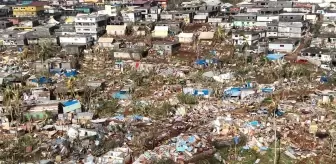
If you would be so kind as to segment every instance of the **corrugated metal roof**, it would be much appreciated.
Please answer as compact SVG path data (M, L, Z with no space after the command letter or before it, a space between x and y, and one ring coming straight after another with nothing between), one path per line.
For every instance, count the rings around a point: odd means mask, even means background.
M215 32L201 32L199 36L199 39L205 39L203 40L208 39L213 39L214 35Z

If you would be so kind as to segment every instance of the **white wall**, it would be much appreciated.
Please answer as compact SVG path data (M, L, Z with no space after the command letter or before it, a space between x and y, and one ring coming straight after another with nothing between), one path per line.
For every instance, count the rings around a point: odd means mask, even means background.
M264 15L266 16L262 15L258 15L257 17L257 21L262 22L272 22L272 20L279 20L279 15L274 15L270 16Z
M93 38L89 37L76 36L70 37L61 37L63 36L59 37L60 43L64 45L69 44L86 44L91 41L92 41Z
M301 38L302 36L302 34L300 33L291 33L287 32L289 33L283 32L278 32L278 37L293 38Z
M256 22L255 25L257 27L267 27L267 23L269 22Z
M281 26L279 27L278 28L278 32L291 33L302 33L302 32L301 28L291 27L285 27Z
M332 56L330 55L321 55L321 61L325 62L329 62L332 61Z
M288 27L303 27L303 23L301 22L279 22L279 26Z
M247 8L246 12L247 10L247 13L255 13L262 9L263 8Z
M266 36L269 37L277 37L278 36L278 32L267 32Z
M292 52L294 50L294 46L291 44L287 44L273 43L269 43L269 50L273 50L281 52Z
M245 43L245 42L249 44L249 46L250 44L251 46L253 41L258 39L259 37L259 35L246 34L245 37L245 39L243 35L235 34L233 34L232 37L233 41L234 39L234 44L237 45L241 45Z

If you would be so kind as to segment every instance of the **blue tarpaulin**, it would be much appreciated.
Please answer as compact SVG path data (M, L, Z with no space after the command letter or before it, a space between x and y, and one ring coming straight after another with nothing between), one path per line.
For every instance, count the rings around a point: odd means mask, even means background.
M33 79L30 81L40 84L45 84L52 83L52 80L49 78L45 77L41 77L39 78Z
M75 104L80 102L77 100L69 100L67 101L66 101L62 103L65 107L68 106L74 105Z
M124 116L122 115L116 115L118 116L114 116L113 119L122 120L124 120Z
M254 126L258 126L259 124L259 122L257 121L251 121L249 124L249 125Z
M119 92L115 92L112 96L113 98L118 99L130 99L131 98L130 94L129 94L125 91L117 91Z
M143 119L143 116L138 115L134 115L133 118L134 120L139 121Z
M78 73L77 70L73 69L74 70L69 70L65 71L64 75L67 77L73 77L77 76Z
M241 88L236 87L232 87L234 88L230 88L229 90L224 91L224 94L228 96L231 96L235 97L239 96L241 92Z
M218 63L219 60L215 58L211 59L197 59L195 63L198 65L202 65L206 66L210 64L217 63Z
M263 93L264 92L269 93L274 91L274 89L272 88L266 87L261 89Z
M278 60L284 57L284 54L268 54L267 57L268 60Z
M196 59L196 64L199 65L207 65L207 63L205 59L198 59L197 61Z
M189 143L194 143L196 140L197 139L193 136L190 136L188 140Z
M235 136L234 139L234 143L237 145L239 142L239 136Z
M323 83L328 82L328 78L325 76L321 76L320 81L321 82Z
M200 90L196 89L195 88L193 95L197 96L200 95L210 95L211 91L207 89L198 89Z

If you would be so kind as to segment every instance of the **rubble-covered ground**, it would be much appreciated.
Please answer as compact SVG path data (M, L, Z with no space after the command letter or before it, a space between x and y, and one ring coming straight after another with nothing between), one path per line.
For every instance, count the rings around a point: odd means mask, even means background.
M140 62L123 60L111 60L108 52L100 51L87 52L83 57L65 57L57 58L55 54L42 49L39 52L50 57L44 59L31 57L34 52L26 51L13 55L3 54L2 68L9 73L8 68L19 68L15 73L21 72L20 77L14 80L9 79L2 92L3 97L1 125L0 160L6 163L53 161L61 163L71 163L81 161L89 163L112 163L116 161L139 163L176 163L180 161L187 163L267 163L324 163L335 163L335 151L334 149L336 133L334 87L336 83L336 78L334 74L307 63L294 63L281 58L276 60L257 53L247 57L230 52L232 45L214 41L213 46L203 45L203 52L195 52L191 45L184 45L186 49L175 55L164 57L150 56ZM40 71L30 65L37 60L46 60L50 62L70 60L79 65L74 74L70 71L53 73ZM198 58L190 59L187 52L197 54ZM44 99L55 97L51 102ZM214 55L209 50L216 50Z

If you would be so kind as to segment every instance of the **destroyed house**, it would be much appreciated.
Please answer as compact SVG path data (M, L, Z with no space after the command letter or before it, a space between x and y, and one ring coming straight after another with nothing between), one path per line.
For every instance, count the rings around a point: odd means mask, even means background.
M178 52L179 48L180 48L181 44L177 42L170 42L158 41L153 43L153 49L158 53L156 54L163 55L171 55L177 52Z
M323 33L325 34L320 34L313 38L312 39L311 43L311 47L315 47L328 48L336 48L336 34L334 33Z
M177 21L185 22L186 23L192 23L192 19L194 16L196 14L192 11L172 11L168 13L172 14L172 20ZM161 17L162 21L163 20L162 18L162 14Z
M124 59L135 60L139 60L143 58L145 56L147 56L148 51L142 49L132 48L119 48L121 49L117 49L113 50L113 58L116 59Z
M181 28L183 23L178 21L160 21L156 23L156 27L161 26L168 26L169 28L173 28L178 27L176 28Z
M22 46L27 45L27 41L26 36L27 31L18 32L16 31L3 31L1 35L2 45L7 46Z
M323 62L330 62L335 60L335 56L334 52L329 50L330 49L323 49L319 47L310 47L301 51L301 56L308 59L317 60Z
M47 117L48 117L49 113L56 115L58 112L59 102L61 101L55 100L37 100L39 101L34 101L28 102L28 104L24 107L27 109L25 113L24 114L25 118L29 120L32 119L37 120L44 119Z
M58 45L58 40L56 36L53 36L48 33L44 33L40 31L30 31L32 32L28 32L26 35L28 45L36 45L40 44L39 45L43 43L53 43L54 45Z

